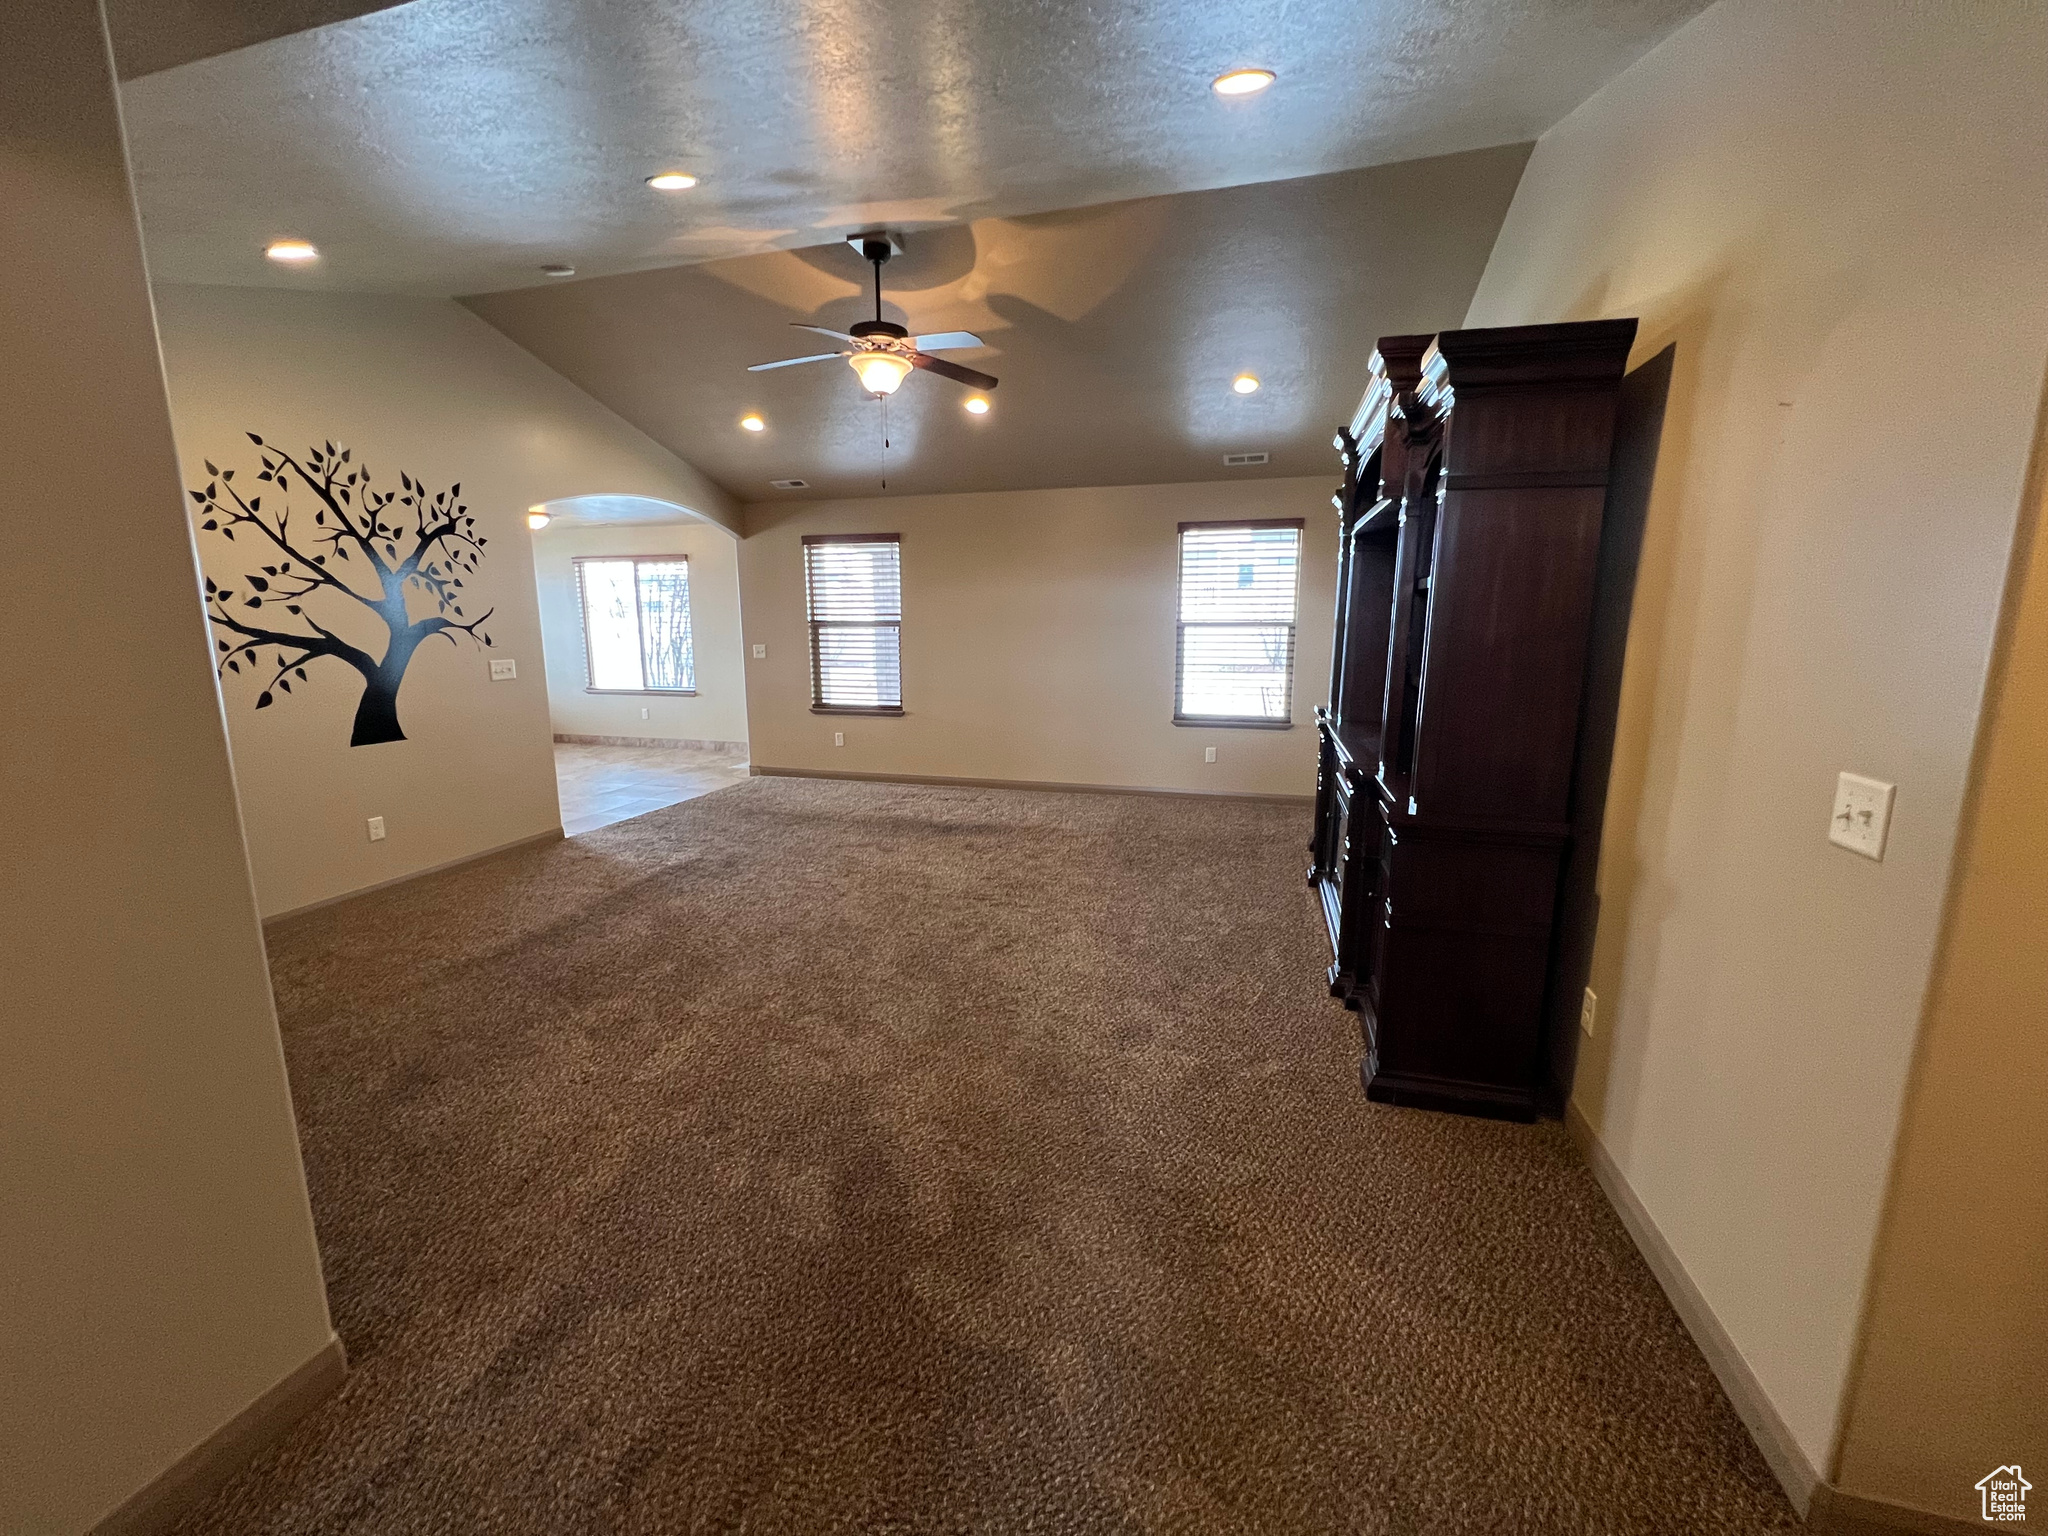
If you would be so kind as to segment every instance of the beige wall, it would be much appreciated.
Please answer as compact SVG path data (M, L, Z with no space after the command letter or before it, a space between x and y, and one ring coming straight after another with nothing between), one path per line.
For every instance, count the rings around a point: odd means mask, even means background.
M2048 8L2011 0L1960 5L1723 0L1607 86L1539 142L1469 314L1473 326L1640 315L1639 359L1675 345L1676 369L1636 597L1600 876L1603 911L1593 970L1605 1028L1582 1055L1576 1099L1815 1469L1826 1472L1941 908L2048 341ZM1825 838L1836 772L1848 768L1899 784L1890 850L1881 865L1829 846ZM1985 1470L2014 1450L1985 1443Z
M1969 1519L1981 1512L1973 1484L1998 1464L2048 1469L2048 1049L2048 801L2048 542L2042 538L2042 501L2048 490L2048 430L2037 440L2029 535L2016 567L2000 664L1987 710L1942 948L1921 1038L1873 1280L1859 1370L1849 1399L1837 1482L1851 1493Z
M1254 793L1313 794L1316 763L1312 708L1326 697L1337 550L1330 478L944 495L750 507L739 561L748 643L768 645L767 659L747 659L752 756L756 765L819 770ZM1292 730L1185 728L1173 726L1177 528L1180 521L1283 517L1306 519ZM811 714L801 536L837 532L894 532L902 534L904 717L867 718ZM1205 746L1218 748L1217 763L1203 762Z
M415 659L398 698L405 742L350 747L350 725L361 684L341 663L329 661L270 709L253 709L260 683L232 675L223 688L260 907L269 916L538 835L558 826L542 643L526 508L537 502L590 493L653 497L737 523L725 494L452 301L173 286L158 294L171 399L188 486L206 483L205 462L238 466L245 487L259 468L248 431L301 452L308 443L343 443L388 486L404 471L438 488L459 482L491 545L467 591L493 613L494 649L431 641ZM233 546L203 534L200 551L208 573L224 584L255 568L246 535ZM487 656L518 663L516 681L490 682ZM366 819L385 817L387 840L368 842ZM381 648L383 629L369 619L363 641Z
M747 723L736 538L721 526L694 521L605 527L554 523L533 538L552 730L565 734L746 742ZM691 627L697 691L694 697L589 693L580 606L572 564L576 557L674 555L688 556Z
M0 791L11 812L0 879L0 1253L0 1531L65 1534L89 1528L332 1340L199 596L104 40L92 0L0 8L0 257L10 284L0 323L0 563L6 577L7 724L0 736Z

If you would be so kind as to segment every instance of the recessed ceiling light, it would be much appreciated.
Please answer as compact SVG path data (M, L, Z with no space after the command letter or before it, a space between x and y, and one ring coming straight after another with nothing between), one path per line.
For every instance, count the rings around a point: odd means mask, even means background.
M1231 388L1240 395L1248 395L1257 391L1261 386L1261 381L1253 374L1246 372L1234 377Z
M1212 90L1219 95L1229 97L1251 95L1263 91L1273 84L1276 78L1272 71L1260 68L1244 68L1227 72L1217 77L1212 83Z
M765 421L759 414L749 414L741 418L739 424L744 430L755 433L765 430Z
M670 171L652 175L646 179L646 184L654 189L664 191L677 191L690 189L698 184L698 178L694 175L678 171Z
M551 522L551 516L543 506L537 505L529 508L526 520L528 527L536 532L543 529Z
M981 396L972 396L963 401L963 409L972 414L979 415L985 415L991 410L991 404L987 399Z
M317 260L320 253L311 242L297 239L284 239L271 242L265 249L266 256L273 261L288 264L301 264Z
M556 279L567 278L575 275L576 270L573 265L558 263L550 263L542 266L539 270L547 277Z

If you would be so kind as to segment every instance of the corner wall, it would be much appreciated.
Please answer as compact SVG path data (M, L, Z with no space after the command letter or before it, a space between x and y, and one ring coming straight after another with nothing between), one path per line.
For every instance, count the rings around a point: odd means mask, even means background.
M1640 315L1639 361L1675 344L1675 366L1630 635L1599 881L1603 912L1592 964L1603 1029L1582 1053L1575 1102L1761 1386L1809 1473L1827 1473L1951 858L2048 344L2048 11L2012 0L1966 6L1722 0L1611 83L1539 141L1467 318L1475 326ZM1845 768L1899 784L1889 852L1877 865L1826 843L1835 774Z
M0 340L0 569L6 572L7 723L0 737L0 790L11 813L0 869L0 1461L0 1530L45 1535L83 1531L140 1493L275 1387L324 1360L341 1369L328 1316L198 587L99 7L89 0L0 7L0 258L9 278Z
M2048 1048L2048 736L2048 540L2043 537L2044 501L2048 501L2048 411L2044 411L2023 538L1951 896L1944 940L1920 1041L1865 1322L1860 1363L1849 1398L1837 1483L1846 1494L1980 1522L1975 1482L1998 1465L2048 1470Z
M1337 543L1331 477L942 495L749 506L740 566L748 645L766 643L767 658L746 661L752 759L766 768L1301 796L1313 795L1317 762L1312 709L1327 696ZM1179 521L1288 518L1305 519L1291 730L1174 726L1173 719ZM808 533L893 532L902 534L904 717L886 718L812 714L801 538Z
M268 709L254 707L263 681L246 673L227 675L223 689L261 911L269 917L548 833L560 827L528 506L585 494L637 495L674 503L736 528L738 509L722 491L451 300L249 289L166 287L158 295L173 412L188 488L207 484L206 463L236 470L245 491L263 492L250 431L301 456L308 445L342 444L389 489L407 472L436 490L458 482L489 546L478 573L466 578L471 615L490 607L493 648L430 640L409 669L397 700L405 741L351 747L351 720L362 684L342 662L318 662ZM239 590L262 563L247 531L234 545L202 532L199 549L208 575ZM381 655L385 631L340 601L318 611L327 625L360 624L359 643ZM286 499L302 529L317 510L301 491ZM492 682L489 660L513 660L517 679ZM384 817L387 839L368 841L367 818Z

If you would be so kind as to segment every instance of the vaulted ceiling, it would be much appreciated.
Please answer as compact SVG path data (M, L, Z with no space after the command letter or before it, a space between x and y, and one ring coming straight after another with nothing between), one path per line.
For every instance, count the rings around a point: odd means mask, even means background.
M841 329L872 313L871 269L844 242L469 298L469 308L746 501L874 493L925 492L1148 483L1328 472L1332 427L1352 414L1378 336L1460 322L1527 156L1523 145L1355 171L1014 218L990 218L914 234L884 270L884 313L917 333L966 329L990 345L946 356L1000 378L983 417L962 410L969 389L926 373L912 373L883 409L842 361L747 373L748 364L823 352L834 344L794 323ZM1267 452L1265 466L1225 471L1226 453ZM1255 394L1234 393L1232 379L1247 371L1261 382ZM800 492L774 491L771 480L805 479ZM761 415L766 431L741 430L747 412Z
M891 405L897 491L1216 477L1224 451L1269 451L1271 474L1324 468L1329 425L1348 413L1372 339L1383 331L1458 323L1531 140L1706 3L1700 0L485 0L108 0L149 258L156 281L453 295L742 496L761 497L768 478L806 478L819 490L880 489L880 415L837 364L749 376L745 364L808 350L786 323L854 319L864 270L842 239L883 224L909 241L886 286L916 329L974 328L992 349L959 357L1004 379L989 418L966 422L942 380L917 375ZM1240 64L1276 70L1279 83L1256 97L1221 100L1208 81ZM263 259L264 244L287 235L318 244L318 263L288 270ZM674 168L700 178L690 191L660 194L644 178ZM742 441L732 424L744 409L763 410L771 430ZM1226 389L1236 370L1256 371L1266 387L1246 400ZM544 279L546 264L574 266L573 280Z
M404 0L104 0L120 78L128 80L392 7Z

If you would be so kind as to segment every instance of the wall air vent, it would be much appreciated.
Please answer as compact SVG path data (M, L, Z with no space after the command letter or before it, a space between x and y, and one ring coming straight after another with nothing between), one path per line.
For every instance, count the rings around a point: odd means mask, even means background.
M1270 454L1262 451L1227 454L1222 460L1227 467L1246 467L1268 464Z
M808 487L808 482L802 479L782 479L769 482L773 488L780 490L788 490L803 489Z

